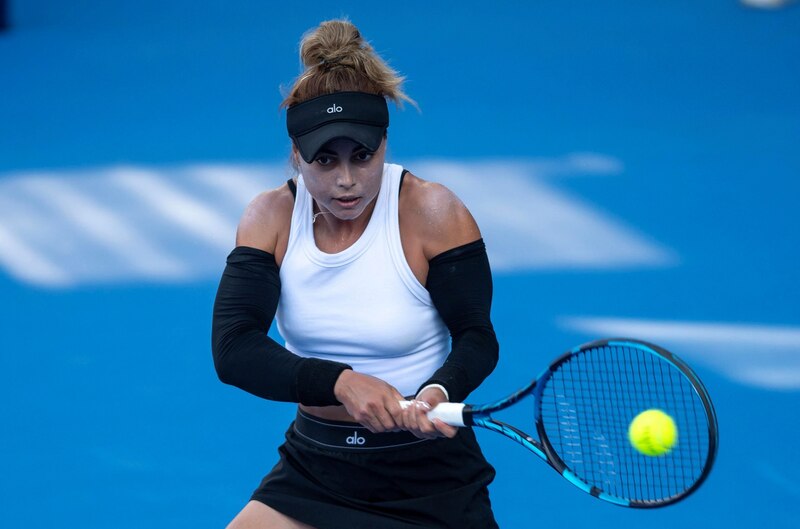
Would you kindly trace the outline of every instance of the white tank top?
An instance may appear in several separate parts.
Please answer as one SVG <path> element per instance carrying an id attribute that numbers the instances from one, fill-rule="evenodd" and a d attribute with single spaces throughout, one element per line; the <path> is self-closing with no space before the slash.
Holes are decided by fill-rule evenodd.
<path id="1" fill-rule="evenodd" d="M 365 231 L 353 245 L 338 254 L 320 252 L 315 243 L 312 224 L 312 198 L 304 184 L 302 174 L 298 177 L 296 198 L 292 216 L 287 251 L 280 268 L 281 294 L 276 317 L 279 331 L 286 342 L 287 349 L 298 355 L 348 363 L 357 372 L 368 374 L 388 382 L 404 396 L 413 396 L 419 387 L 444 361 L 449 351 L 449 332 L 434 306 L 428 292 L 415 277 L 404 255 L 399 232 L 398 201 L 402 167 L 385 163 L 380 190 L 374 210 Z"/>

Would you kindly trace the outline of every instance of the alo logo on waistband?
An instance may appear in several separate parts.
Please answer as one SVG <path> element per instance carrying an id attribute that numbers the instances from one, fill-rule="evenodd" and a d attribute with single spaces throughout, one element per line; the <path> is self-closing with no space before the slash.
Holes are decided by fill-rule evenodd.
<path id="1" fill-rule="evenodd" d="M 349 445 L 358 445 L 360 446 L 366 444 L 366 439 L 360 436 L 357 431 L 354 431 L 353 435 L 346 438 L 346 443 Z"/>
<path id="2" fill-rule="evenodd" d="M 331 114 L 335 113 L 339 113 L 343 111 L 342 107 L 335 104 L 334 105 L 330 107 L 327 109 L 327 113 Z"/>

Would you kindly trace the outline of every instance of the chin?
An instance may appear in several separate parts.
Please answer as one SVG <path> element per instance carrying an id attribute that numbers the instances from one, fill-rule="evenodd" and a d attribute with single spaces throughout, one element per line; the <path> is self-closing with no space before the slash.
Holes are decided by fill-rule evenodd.
<path id="1" fill-rule="evenodd" d="M 336 215 L 335 216 L 340 220 L 347 221 L 351 221 L 356 220 L 363 214 L 363 210 L 357 212 L 350 210 L 346 211 L 343 211 Z"/>

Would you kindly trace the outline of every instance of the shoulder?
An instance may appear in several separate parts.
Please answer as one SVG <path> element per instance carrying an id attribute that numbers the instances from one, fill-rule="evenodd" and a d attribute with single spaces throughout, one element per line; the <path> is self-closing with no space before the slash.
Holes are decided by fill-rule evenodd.
<path id="1" fill-rule="evenodd" d="M 279 242 L 288 236 L 294 202 L 294 197 L 287 183 L 275 189 L 263 192 L 254 198 L 246 208 L 242 216 L 237 230 L 236 241 L 236 246 L 246 246 L 260 249 L 274 254 Z"/>
<path id="2" fill-rule="evenodd" d="M 412 237 L 420 241 L 426 259 L 430 259 L 442 252 L 474 241 L 481 237 L 480 231 L 472 215 L 460 199 L 444 185 L 424 180 L 410 173 L 406 173 L 400 193 L 400 212 L 401 218 L 411 232 Z"/>

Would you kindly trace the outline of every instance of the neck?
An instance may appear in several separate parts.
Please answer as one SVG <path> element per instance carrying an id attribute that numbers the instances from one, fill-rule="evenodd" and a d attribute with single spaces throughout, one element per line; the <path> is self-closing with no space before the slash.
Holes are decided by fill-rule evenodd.
<path id="1" fill-rule="evenodd" d="M 344 250 L 351 245 L 364 233 L 373 213 L 377 200 L 377 196 L 356 219 L 348 220 L 342 220 L 326 209 L 320 208 L 316 201 L 313 202 L 313 229 L 317 245 L 322 250 L 329 253 L 333 253 Z"/>

